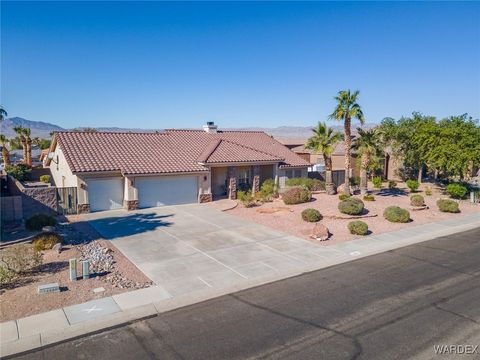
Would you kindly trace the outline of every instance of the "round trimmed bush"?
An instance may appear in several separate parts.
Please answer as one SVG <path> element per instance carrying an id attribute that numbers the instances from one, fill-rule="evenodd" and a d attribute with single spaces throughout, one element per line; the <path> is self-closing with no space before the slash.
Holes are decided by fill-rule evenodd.
<path id="1" fill-rule="evenodd" d="M 375 199 L 374 195 L 364 195 L 363 200 L 366 201 L 375 201 Z"/>
<path id="2" fill-rule="evenodd" d="M 309 208 L 302 211 L 301 216 L 304 221 L 311 222 L 316 222 L 320 221 L 323 217 L 319 211 L 315 209 L 311 208 Z"/>
<path id="3" fill-rule="evenodd" d="M 342 201 L 338 204 L 338 208 L 340 212 L 345 214 L 352 215 L 358 215 L 362 213 L 364 209 L 364 205 L 363 201 L 357 198 L 351 198 Z"/>
<path id="4" fill-rule="evenodd" d="M 41 175 L 43 176 L 39 176 L 41 177 L 39 178 L 41 182 L 46 183 L 47 183 L 47 184 L 51 182 L 51 176 L 49 175 Z"/>
<path id="5" fill-rule="evenodd" d="M 458 213 L 460 212 L 459 205 L 456 201 L 447 199 L 440 199 L 437 201 L 437 205 L 440 211 L 444 212 L 453 213 Z"/>
<path id="6" fill-rule="evenodd" d="M 385 209 L 383 213 L 384 218 L 391 222 L 401 223 L 405 223 L 409 221 L 410 219 L 410 214 L 408 211 L 397 206 L 390 206 Z"/>
<path id="7" fill-rule="evenodd" d="M 351 234 L 360 235 L 367 235 L 368 233 L 368 224 L 362 221 L 353 221 L 348 224 L 348 228 Z"/>
<path id="8" fill-rule="evenodd" d="M 56 224 L 56 220 L 53 216 L 45 214 L 36 214 L 26 220 L 25 225 L 27 230 L 34 231 L 40 231 L 43 227 L 48 226 L 55 226 Z"/>
<path id="9" fill-rule="evenodd" d="M 32 244 L 36 251 L 48 250 L 53 248 L 54 245 L 61 242 L 62 240 L 60 235 L 52 232 L 53 233 L 44 233 L 37 236 L 33 239 Z"/>
<path id="10" fill-rule="evenodd" d="M 413 206 L 418 206 L 416 207 L 423 206 L 424 206 L 424 198 L 422 195 L 418 195 L 412 195 L 410 198 L 410 204 Z"/>
<path id="11" fill-rule="evenodd" d="M 411 192 L 415 192 L 419 187 L 419 182 L 416 180 L 410 179 L 406 181 L 406 184 L 408 188 L 409 188 Z"/>
<path id="12" fill-rule="evenodd" d="M 283 194 L 282 198 L 285 204 L 290 205 L 298 204 L 303 203 L 309 202 L 311 199 L 311 193 L 308 189 L 301 187 L 296 187 L 298 188 L 293 188 L 288 190 Z"/>
<path id="13" fill-rule="evenodd" d="M 344 200 L 350 199 L 351 197 L 350 195 L 344 194 L 340 194 L 339 196 L 339 200 L 343 201 Z"/>
<path id="14" fill-rule="evenodd" d="M 448 185 L 447 184 L 446 190 L 447 194 L 448 194 L 453 198 L 460 199 L 464 198 L 468 191 L 466 187 L 460 184 L 456 183 L 452 183 Z"/>

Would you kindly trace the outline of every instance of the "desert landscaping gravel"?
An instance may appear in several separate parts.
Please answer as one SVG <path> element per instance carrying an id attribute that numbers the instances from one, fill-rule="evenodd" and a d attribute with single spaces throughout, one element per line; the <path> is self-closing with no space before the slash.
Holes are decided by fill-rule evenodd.
<path id="1" fill-rule="evenodd" d="M 338 217 L 346 217 L 337 208 L 339 201 L 338 195 L 328 195 L 324 193 L 313 194 L 311 202 L 297 205 L 286 205 L 279 198 L 272 202 L 264 204 L 258 207 L 246 208 L 240 205 L 233 209 L 227 211 L 227 213 L 242 217 L 263 225 L 312 241 L 316 241 L 310 238 L 314 224 L 306 222 L 301 219 L 301 212 L 307 208 L 313 208 L 319 210 L 323 217 L 320 223 L 324 224 L 329 230 L 331 234 L 329 240 L 320 242 L 321 245 L 329 245 L 343 242 L 358 238 L 359 235 L 350 234 L 346 224 L 357 219 L 338 219 Z M 372 191 L 376 201 L 364 201 L 365 207 L 368 211 L 367 217 L 359 219 L 367 223 L 372 234 L 377 234 L 399 230 L 404 228 L 437 221 L 449 219 L 476 212 L 480 213 L 480 206 L 472 204 L 467 201 L 461 201 L 459 214 L 445 213 L 439 211 L 435 202 L 440 198 L 446 198 L 437 188 L 431 196 L 425 196 L 425 202 L 429 209 L 414 211 L 410 209 L 410 194 L 404 188 L 394 194 L 384 189 L 381 194 L 379 190 Z M 408 223 L 391 223 L 383 218 L 383 212 L 385 208 L 394 205 L 409 210 L 412 221 Z M 362 199 L 361 194 L 354 197 Z M 426 195 L 420 191 L 419 194 Z"/>

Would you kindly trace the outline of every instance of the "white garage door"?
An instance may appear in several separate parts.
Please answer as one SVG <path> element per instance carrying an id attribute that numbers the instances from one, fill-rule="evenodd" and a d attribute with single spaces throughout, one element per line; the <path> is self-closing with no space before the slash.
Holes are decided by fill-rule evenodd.
<path id="1" fill-rule="evenodd" d="M 91 211 L 97 211 L 119 209 L 123 207 L 124 185 L 124 178 L 106 178 L 104 179 L 95 179 L 87 180 L 87 185 L 90 207 Z"/>
<path id="2" fill-rule="evenodd" d="M 140 208 L 168 205 L 195 203 L 197 202 L 197 176 L 164 176 L 162 177 L 152 177 L 138 178 L 135 180 L 135 184 L 138 190 L 139 204 Z"/>

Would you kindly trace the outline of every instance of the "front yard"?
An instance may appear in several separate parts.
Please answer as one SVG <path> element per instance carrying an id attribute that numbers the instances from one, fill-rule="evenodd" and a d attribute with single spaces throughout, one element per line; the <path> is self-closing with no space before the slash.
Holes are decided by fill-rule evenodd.
<path id="1" fill-rule="evenodd" d="M 301 213 L 304 209 L 311 208 L 317 209 L 324 217 L 320 222 L 328 228 L 331 234 L 329 240 L 321 243 L 327 245 L 334 244 L 358 238 L 359 235 L 351 235 L 346 225 L 355 219 L 339 219 L 339 217 L 349 217 L 338 210 L 339 199 L 338 195 L 328 195 L 324 193 L 312 194 L 312 202 L 294 205 L 285 205 L 281 199 L 276 199 L 272 202 L 267 202 L 260 206 L 247 208 L 241 204 L 228 212 L 232 214 L 308 240 L 315 241 L 310 237 L 314 224 L 302 220 Z M 368 224 L 370 233 L 377 234 L 398 230 L 404 228 L 451 218 L 460 217 L 464 214 L 468 214 L 476 212 L 480 213 L 480 206 L 471 204 L 466 200 L 460 202 L 460 213 L 447 213 L 439 211 L 436 202 L 439 198 L 445 198 L 440 189 L 434 187 L 432 195 L 428 196 L 422 191 L 415 193 L 424 196 L 428 209 L 415 211 L 411 210 L 410 201 L 411 194 L 404 184 L 399 184 L 398 189 L 394 190 L 385 189 L 372 191 L 376 201 L 364 201 L 366 211 L 364 212 L 367 217 L 359 219 Z M 392 223 L 383 218 L 384 209 L 390 206 L 397 206 L 409 210 L 412 222 L 404 223 Z M 355 195 L 354 197 L 362 199 L 362 195 Z"/>
<path id="2" fill-rule="evenodd" d="M 153 283 L 145 275 L 108 241 L 98 239 L 98 235 L 89 229 L 89 225 L 84 223 L 80 224 L 81 232 L 71 223 L 65 223 L 56 227 L 57 231 L 63 234 L 63 246 L 61 252 L 52 249 L 41 251 L 41 264 L 30 270 L 20 274 L 11 281 L 0 285 L 1 302 L 0 307 L 0 322 L 16 319 L 116 294 L 148 286 Z M 109 270 L 92 276 L 88 279 L 82 279 L 82 273 L 80 260 L 83 254 L 95 252 L 102 253 L 103 259 L 108 258 L 108 263 Z M 37 286 L 58 282 L 61 292 L 37 294 Z M 72 257 L 77 259 L 77 281 L 69 281 L 69 261 Z M 15 246 L 30 247 L 29 243 Z M 102 291 L 94 292 L 93 289 L 102 289 Z M 9 247 L 0 251 L 8 251 Z M 104 261 L 97 256 L 97 260 Z M 105 263 L 99 265 L 105 267 Z"/>

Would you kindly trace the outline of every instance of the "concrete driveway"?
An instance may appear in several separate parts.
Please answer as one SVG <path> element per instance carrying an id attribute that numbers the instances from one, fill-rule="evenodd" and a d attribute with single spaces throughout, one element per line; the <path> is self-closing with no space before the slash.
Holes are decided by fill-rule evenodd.
<path id="1" fill-rule="evenodd" d="M 299 273 L 307 267 L 332 255 L 338 256 L 338 251 L 279 232 L 220 211 L 208 205 L 196 204 L 145 209 L 133 212 L 119 210 L 87 214 L 83 216 L 103 237 L 112 241 L 116 247 L 153 281 L 171 297 L 210 288 L 222 289 L 247 281 L 251 283 L 283 273 L 288 274 Z"/>

